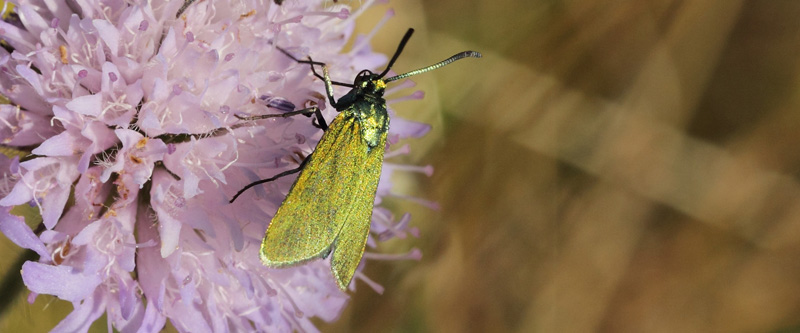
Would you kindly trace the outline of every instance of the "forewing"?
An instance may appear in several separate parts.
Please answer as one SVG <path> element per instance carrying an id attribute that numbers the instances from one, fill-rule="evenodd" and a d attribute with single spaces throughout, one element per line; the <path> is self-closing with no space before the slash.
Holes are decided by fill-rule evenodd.
<path id="1" fill-rule="evenodd" d="M 370 228 L 374 201 L 375 196 L 380 177 L 384 154 L 386 137 L 387 133 L 383 132 L 380 138 L 379 145 L 374 148 L 367 154 L 362 173 L 358 178 L 359 187 L 357 195 L 353 196 L 349 202 L 351 209 L 342 228 L 334 242 L 331 263 L 331 269 L 340 288 L 344 290 L 350 283 L 363 255 Z"/>
<path id="2" fill-rule="evenodd" d="M 350 207 L 350 201 L 358 188 L 354 183 L 362 171 L 367 157 L 366 149 L 361 142 L 357 124 L 352 117 L 345 117 L 345 112 L 341 112 L 333 121 L 321 139 L 307 164 L 303 169 L 270 223 L 261 247 L 261 259 L 266 266 L 281 267 L 294 265 L 327 255 L 337 235 L 347 220 L 346 216 Z"/>

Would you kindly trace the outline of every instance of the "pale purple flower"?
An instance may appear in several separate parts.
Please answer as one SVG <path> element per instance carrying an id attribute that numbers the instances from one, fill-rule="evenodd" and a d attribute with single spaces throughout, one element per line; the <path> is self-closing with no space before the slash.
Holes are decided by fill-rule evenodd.
<path id="1" fill-rule="evenodd" d="M 0 138 L 2 146 L 31 151 L 24 159 L 0 157 L 0 231 L 20 246 L 37 252 L 42 258 L 24 263 L 21 274 L 32 300 L 39 294 L 49 294 L 73 303 L 75 309 L 53 331 L 84 331 L 105 312 L 109 327 L 122 332 L 162 330 L 167 320 L 180 331 L 193 332 L 316 330 L 309 318 L 335 321 L 349 298 L 334 283 L 327 261 L 319 260 L 294 268 L 270 269 L 262 265 L 257 252 L 266 227 L 292 182 L 293 176 L 255 187 L 232 205 L 227 200 L 246 184 L 297 166 L 313 149 L 322 134 L 307 117 L 275 118 L 246 123 L 235 116 L 287 112 L 317 103 L 329 121 L 337 112 L 325 104 L 323 84 L 311 75 L 308 65 L 298 64 L 276 50 L 276 45 L 299 55 L 309 55 L 328 64 L 333 80 L 350 80 L 362 69 L 378 70 L 388 58 L 369 49 L 369 36 L 353 37 L 354 19 L 371 1 L 352 14 L 346 6 L 321 0 L 286 0 L 281 7 L 270 1 L 196 1 L 175 19 L 183 1 L 64 1 L 20 0 L 17 8 L 18 22 L 0 22 L 0 36 L 13 51 L 0 48 L 0 92 L 13 103 L 0 106 Z M 409 214 L 397 218 L 389 211 L 376 205 L 369 245 L 394 237 L 417 236 L 416 229 L 408 228 Z M 389 141 L 424 135 L 430 127 L 393 117 Z M 386 164 L 376 200 L 392 195 L 390 177 L 394 171 L 415 171 L 430 174 L 432 168 Z M 43 218 L 42 231 L 34 232 L 9 208 L 25 204 L 37 206 Z M 419 259 L 419 250 L 400 255 L 365 254 L 367 259 Z M 387 150 L 387 158 L 408 152 L 407 145 Z M 355 276 L 380 292 L 383 288 L 358 272 Z M 343 54 L 343 45 L 355 37 L 353 49 Z M 423 98 L 420 92 L 396 100 Z M 346 92 L 338 87 L 337 97 Z"/>

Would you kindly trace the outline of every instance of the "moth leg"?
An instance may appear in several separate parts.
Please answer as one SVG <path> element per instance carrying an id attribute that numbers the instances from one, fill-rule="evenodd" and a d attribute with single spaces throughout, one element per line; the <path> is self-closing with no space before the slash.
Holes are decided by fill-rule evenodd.
<path id="1" fill-rule="evenodd" d="M 253 121 L 257 120 L 270 118 L 281 117 L 285 118 L 300 114 L 309 116 L 314 115 L 316 119 L 316 122 L 311 121 L 314 126 L 321 129 L 325 131 L 329 128 L 319 108 L 315 106 L 308 108 L 279 114 L 271 114 L 254 116 L 248 117 L 244 117 L 237 115 L 234 116 L 240 120 L 247 121 Z"/>
<path id="2" fill-rule="evenodd" d="M 236 193 L 233 197 L 228 203 L 233 203 L 237 198 L 247 190 L 257 185 L 258 185 L 276 180 L 284 176 L 300 172 L 306 165 L 310 158 L 311 154 L 309 154 L 297 168 L 291 169 L 280 173 L 272 177 L 266 179 L 262 179 L 251 183 L 247 185 Z"/>
<path id="3" fill-rule="evenodd" d="M 314 66 L 316 65 L 321 66 L 325 66 L 325 63 L 313 61 L 309 56 L 309 60 L 301 60 L 297 58 L 292 55 L 287 51 L 279 47 L 275 47 L 282 53 L 293 60 L 299 63 L 312 65 L 311 66 L 312 73 L 321 80 L 325 81 L 325 78 L 321 75 L 317 73 Z M 333 85 L 337 85 L 342 86 L 353 88 L 354 86 L 353 84 L 342 82 L 335 81 L 331 81 Z"/>
<path id="4" fill-rule="evenodd" d="M 175 17 L 178 18 L 179 18 L 188 7 L 196 1 L 197 0 L 184 0 L 184 2 L 177 12 Z"/>
<path id="5" fill-rule="evenodd" d="M 336 81 L 332 81 L 328 73 L 327 66 L 325 63 L 313 61 L 310 56 L 307 60 L 301 60 L 295 57 L 285 50 L 279 47 L 276 47 L 279 51 L 295 61 L 302 64 L 309 64 L 314 75 L 325 82 L 326 95 L 327 95 L 329 102 L 331 106 L 336 107 L 337 103 L 333 94 L 333 90 L 332 86 L 336 85 L 354 88 L 354 84 L 345 83 Z M 318 74 L 315 69 L 315 65 L 318 66 L 322 66 L 323 70 L 323 75 Z"/>
<path id="6" fill-rule="evenodd" d="M 235 117 L 241 120 L 246 121 L 253 121 L 262 119 L 282 117 L 282 118 L 286 118 L 297 115 L 301 114 L 306 115 L 310 115 L 319 113 L 318 117 L 321 115 L 317 106 L 313 106 L 308 108 L 299 110 L 276 114 L 270 114 L 260 115 L 248 117 L 243 117 L 239 115 L 235 115 Z"/>
<path id="7" fill-rule="evenodd" d="M 328 125 L 321 112 L 318 107 L 317 109 L 315 106 L 315 110 L 316 109 L 314 113 L 316 117 L 316 121 L 315 123 L 312 119 L 312 125 L 321 129 L 324 131 L 328 131 Z"/>
<path id="8" fill-rule="evenodd" d="M 323 72 L 323 76 L 325 84 L 326 94 L 328 98 L 331 105 L 331 106 L 336 107 L 337 103 L 333 94 L 332 82 L 330 78 L 328 70 L 326 65 L 322 65 Z M 313 65 L 312 68 L 313 70 Z"/>

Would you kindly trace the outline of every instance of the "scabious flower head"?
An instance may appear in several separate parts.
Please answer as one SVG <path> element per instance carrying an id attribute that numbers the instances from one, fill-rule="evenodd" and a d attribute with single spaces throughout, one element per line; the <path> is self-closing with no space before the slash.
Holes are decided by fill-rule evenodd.
<path id="1" fill-rule="evenodd" d="M 182 9 L 183 1 L 64 1 L 20 0 L 16 9 L 18 21 L 0 21 L 0 35 L 9 47 L 0 49 L 0 93 L 12 102 L 0 107 L 0 138 L 3 146 L 31 152 L 27 158 L 0 158 L 0 230 L 15 243 L 38 253 L 41 259 L 24 263 L 21 273 L 32 299 L 45 293 L 73 303 L 75 309 L 53 331 L 84 331 L 105 312 L 109 327 L 121 331 L 160 331 L 168 321 L 181 332 L 315 330 L 309 318 L 336 320 L 348 297 L 335 286 L 327 261 L 319 260 L 294 268 L 270 269 L 262 265 L 257 251 L 267 226 L 292 182 L 290 177 L 259 186 L 232 205 L 227 200 L 244 185 L 294 167 L 314 148 L 322 133 L 304 116 L 245 122 L 238 117 L 284 112 L 318 104 L 330 120 L 336 112 L 325 104 L 323 84 L 311 75 L 308 65 L 299 64 L 277 51 L 277 45 L 299 56 L 309 55 L 330 65 L 332 78 L 351 78 L 362 69 L 379 69 L 387 58 L 370 50 L 368 37 L 358 36 L 351 51 L 342 53 L 354 30 L 354 19 L 370 2 L 351 13 L 348 7 L 319 0 L 267 1 L 198 1 Z M 387 210 L 376 206 L 369 246 L 388 238 L 407 236 L 408 214 L 397 219 Z M 428 126 L 393 118 L 389 141 L 423 135 Z M 38 207 L 44 221 L 36 233 L 9 209 L 22 203 Z M 376 200 L 391 194 L 390 173 L 410 167 L 386 164 Z M 405 152 L 406 148 L 387 152 L 388 157 Z M 418 250 L 399 257 L 419 258 Z M 381 289 L 358 272 L 357 278 Z M 428 173 L 430 168 L 410 168 Z"/>

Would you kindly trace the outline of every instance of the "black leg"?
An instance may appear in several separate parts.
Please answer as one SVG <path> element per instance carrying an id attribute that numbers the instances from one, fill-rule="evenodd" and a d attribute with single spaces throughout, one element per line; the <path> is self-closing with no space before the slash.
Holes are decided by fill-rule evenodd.
<path id="1" fill-rule="evenodd" d="M 184 0 L 184 2 L 176 14 L 175 18 L 179 18 L 182 14 L 190 5 L 196 1 L 197 0 Z"/>
<path id="2" fill-rule="evenodd" d="M 326 94 L 330 104 L 332 107 L 336 108 L 337 103 L 333 94 L 333 89 L 332 87 L 334 84 L 353 88 L 354 86 L 350 84 L 333 81 L 331 80 L 325 63 L 313 61 L 309 56 L 309 60 L 300 60 L 293 56 L 285 50 L 281 48 L 276 46 L 276 48 L 290 58 L 299 63 L 311 65 L 311 69 L 313 74 L 318 78 L 324 81 L 325 83 Z M 322 66 L 323 70 L 323 75 L 318 74 L 315 70 L 315 65 Z"/>
<path id="3" fill-rule="evenodd" d="M 325 79 L 324 77 L 316 72 L 314 65 L 325 66 L 325 63 L 313 61 L 309 56 L 309 60 L 302 60 L 298 59 L 292 55 L 287 51 L 279 47 L 275 47 L 282 53 L 293 60 L 299 63 L 306 64 L 310 64 L 312 72 L 316 77 L 324 81 Z M 352 84 L 335 81 L 331 81 L 333 85 L 338 85 L 352 88 L 355 86 Z"/>
<path id="4" fill-rule="evenodd" d="M 323 131 L 327 131 L 328 129 L 328 125 L 326 121 L 322 115 L 320 110 L 318 109 L 320 108 L 316 108 L 315 113 L 317 122 L 315 124 L 312 120 L 312 123 L 314 126 L 319 128 L 323 130 Z"/>
<path id="5" fill-rule="evenodd" d="M 301 114 L 310 115 L 319 113 L 319 109 L 315 106 L 308 108 L 289 112 L 276 114 L 270 114 L 247 117 L 243 117 L 235 114 L 235 117 L 241 120 L 247 121 L 251 121 L 263 119 L 281 117 L 285 118 Z M 318 117 L 322 115 L 320 114 Z"/>
<path id="6" fill-rule="evenodd" d="M 319 108 L 315 106 L 308 108 L 289 112 L 278 114 L 271 114 L 246 117 L 235 115 L 238 119 L 245 121 L 253 121 L 263 119 L 279 117 L 290 117 L 295 115 L 302 114 L 310 116 L 312 115 L 316 116 L 316 123 L 312 122 L 313 125 L 325 131 L 328 129 L 327 123 L 324 118 Z"/>
<path id="7" fill-rule="evenodd" d="M 312 155 L 308 155 L 304 160 L 297 168 L 288 170 L 280 173 L 270 178 L 259 180 L 251 183 L 246 186 L 237 192 L 229 202 L 229 203 L 233 203 L 237 198 L 247 190 L 255 186 L 268 182 L 273 181 L 284 176 L 296 173 L 301 171 L 305 166 L 309 160 Z"/>

